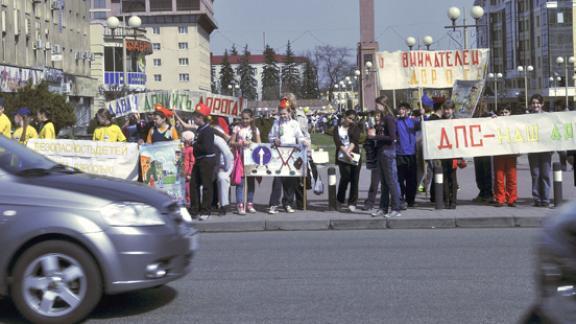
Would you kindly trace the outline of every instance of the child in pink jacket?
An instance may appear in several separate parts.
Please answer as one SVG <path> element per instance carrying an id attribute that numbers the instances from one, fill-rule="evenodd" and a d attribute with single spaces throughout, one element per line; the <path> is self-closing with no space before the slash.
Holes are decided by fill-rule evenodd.
<path id="1" fill-rule="evenodd" d="M 185 188 L 186 192 L 186 205 L 189 209 L 190 205 L 190 181 L 193 168 L 195 163 L 195 159 L 193 151 L 193 143 L 195 138 L 195 134 L 191 131 L 184 131 L 182 134 L 182 140 L 184 144 L 183 155 L 184 162 L 183 169 L 186 182 Z"/>

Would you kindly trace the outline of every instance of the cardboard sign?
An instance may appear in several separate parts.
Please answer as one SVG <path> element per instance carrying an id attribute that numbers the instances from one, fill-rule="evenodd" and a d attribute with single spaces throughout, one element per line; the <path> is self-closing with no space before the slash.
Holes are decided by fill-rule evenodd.
<path id="1" fill-rule="evenodd" d="M 147 145 L 140 145 L 140 162 L 143 182 L 151 187 L 162 191 L 169 195 L 173 200 L 178 202 L 181 206 L 185 206 L 185 180 L 183 176 L 183 170 L 182 147 L 178 141 L 172 142 L 163 142 Z"/>
<path id="2" fill-rule="evenodd" d="M 307 150 L 304 145 L 281 146 L 275 146 L 271 144 L 257 143 L 250 146 L 244 149 L 244 167 L 245 175 L 250 176 L 273 177 L 302 177 L 306 175 L 306 168 L 308 164 L 307 157 Z"/>

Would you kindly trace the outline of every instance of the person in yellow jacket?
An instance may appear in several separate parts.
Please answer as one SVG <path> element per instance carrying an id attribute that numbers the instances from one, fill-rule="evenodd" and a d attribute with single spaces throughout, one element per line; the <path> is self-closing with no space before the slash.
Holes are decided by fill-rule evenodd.
<path id="1" fill-rule="evenodd" d="M 110 113 L 107 109 L 102 108 L 98 110 L 95 117 L 98 125 L 93 134 L 93 141 L 118 142 L 126 142 L 126 138 L 121 129 L 118 125 L 112 123 L 112 117 Z"/>
<path id="2" fill-rule="evenodd" d="M 12 136 L 13 139 L 18 141 L 21 144 L 26 145 L 29 139 L 38 138 L 38 134 L 35 128 L 30 124 L 31 118 L 31 112 L 27 107 L 19 108 L 15 115 L 15 123 L 18 127 L 14 132 Z"/>
<path id="3" fill-rule="evenodd" d="M 11 138 L 11 131 L 12 125 L 10 119 L 8 118 L 4 112 L 5 111 L 4 104 L 4 99 L 0 97 L 0 135 L 3 135 L 8 138 Z"/>
<path id="4" fill-rule="evenodd" d="M 56 139 L 56 134 L 54 125 L 50 118 L 51 115 L 49 111 L 45 109 L 40 109 L 37 113 L 38 128 L 40 129 L 39 136 L 40 139 Z"/>

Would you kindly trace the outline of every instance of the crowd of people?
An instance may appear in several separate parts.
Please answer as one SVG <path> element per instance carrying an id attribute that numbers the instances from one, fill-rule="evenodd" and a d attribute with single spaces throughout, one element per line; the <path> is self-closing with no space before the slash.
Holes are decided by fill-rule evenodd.
<path id="1" fill-rule="evenodd" d="M 400 103 L 395 110 L 387 106 L 387 97 L 383 96 L 376 99 L 376 109 L 370 112 L 367 120 L 358 123 L 358 114 L 353 110 L 346 111 L 334 133 L 334 141 L 337 151 L 337 163 L 340 173 L 337 198 L 342 210 L 356 211 L 358 200 L 358 184 L 362 161 L 356 161 L 353 155 L 359 153 L 360 139 L 361 132 L 365 131 L 366 139 L 363 145 L 365 152 L 365 166 L 371 173 L 367 199 L 363 203 L 362 210 L 374 210 L 372 216 L 398 217 L 402 211 L 416 206 L 415 198 L 418 191 L 429 193 L 430 202 L 435 202 L 435 188 L 432 178 L 435 171 L 442 173 L 443 203 L 446 209 L 456 209 L 459 186 L 457 176 L 458 170 L 467 167 L 465 159 L 449 159 L 426 161 L 421 158 L 422 146 L 421 123 L 455 118 L 455 102 L 441 98 L 430 98 L 425 95 L 422 99 L 422 108 L 412 110 L 408 103 Z M 517 155 L 474 157 L 474 166 L 479 193 L 474 202 L 490 204 L 496 207 L 516 207 L 518 198 L 517 174 L 516 169 Z M 528 158 L 532 180 L 533 207 L 553 207 L 550 200 L 553 152 L 529 153 Z M 512 112 L 511 106 L 503 105 L 496 112 L 488 111 L 482 103 L 473 117 L 487 117 L 510 116 Z M 536 114 L 545 113 L 543 96 L 536 94 L 531 97 L 529 108 L 519 113 Z M 561 159 L 575 152 L 557 152 Z M 380 199 L 376 201 L 379 188 L 381 192 Z M 344 199 L 349 186 L 349 197 Z"/>
<path id="2" fill-rule="evenodd" d="M 359 180 L 363 165 L 371 173 L 368 195 L 361 208 L 371 212 L 372 217 L 399 217 L 404 209 L 416 207 L 416 196 L 418 191 L 429 193 L 430 201 L 435 201 L 435 188 L 432 178 L 435 168 L 443 174 L 443 201 L 445 208 L 455 209 L 458 201 L 458 169 L 467 167 L 465 159 L 451 159 L 422 161 L 422 123 L 455 118 L 453 101 L 423 96 L 422 108 L 414 109 L 406 102 L 400 103 L 396 109 L 389 108 L 385 95 L 376 99 L 374 110 L 362 116 L 355 110 L 348 110 L 338 115 L 305 114 L 296 104 L 296 97 L 290 93 L 280 100 L 276 116 L 267 135 L 267 141 L 276 146 L 297 144 L 304 144 L 309 151 L 308 177 L 317 180 L 318 172 L 310 153 L 312 143 L 310 133 L 331 131 L 335 147 L 335 159 L 340 176 L 336 197 L 341 210 L 353 212 L 359 207 Z M 98 141 L 149 144 L 170 141 L 182 141 L 183 176 L 186 180 L 187 206 L 192 215 L 202 220 L 215 213 L 223 215 L 232 210 L 239 215 L 256 212 L 254 201 L 256 186 L 263 179 L 255 177 L 245 177 L 243 151 L 249 144 L 262 142 L 261 130 L 257 126 L 253 110 L 244 109 L 237 120 L 211 115 L 210 107 L 200 103 L 188 118 L 158 104 L 153 113 L 145 114 L 133 113 L 128 116 L 121 127 L 107 109 L 99 109 L 95 116 L 96 127 L 92 139 Z M 506 206 L 515 207 L 518 199 L 516 165 L 517 155 L 492 156 L 473 159 L 479 193 L 474 201 L 499 207 Z M 22 106 L 14 115 L 14 132 L 10 119 L 4 113 L 3 102 L 0 97 L 0 134 L 25 144 L 32 138 L 55 139 L 56 133 L 48 109 L 40 109 L 33 118 L 31 110 Z M 274 177 L 267 212 L 273 214 L 283 211 L 290 213 L 303 208 L 304 191 L 311 189 L 310 182 L 298 177 Z M 552 152 L 528 154 L 532 183 L 533 206 L 550 207 Z M 513 111 L 503 104 L 497 112 L 488 111 L 481 104 L 474 117 L 510 116 Z M 544 113 L 542 95 L 533 95 L 526 113 Z M 235 207 L 231 208 L 230 189 L 235 186 Z"/>

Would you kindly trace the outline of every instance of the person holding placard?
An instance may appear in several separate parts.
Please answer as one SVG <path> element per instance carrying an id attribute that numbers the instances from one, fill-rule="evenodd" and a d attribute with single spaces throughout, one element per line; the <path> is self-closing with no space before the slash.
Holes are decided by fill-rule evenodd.
<path id="1" fill-rule="evenodd" d="M 97 111 L 95 118 L 98 125 L 93 134 L 93 141 L 116 142 L 126 142 L 126 138 L 118 125 L 112 123 L 112 116 L 107 109 L 102 108 Z"/>
<path id="2" fill-rule="evenodd" d="M 337 201 L 341 206 L 345 206 L 345 198 L 348 187 L 350 184 L 350 190 L 347 205 L 350 212 L 355 212 L 358 198 L 358 186 L 361 168 L 360 153 L 360 146 L 359 144 L 361 129 L 356 123 L 357 113 L 353 110 L 347 110 L 344 115 L 337 129 L 334 130 L 333 135 L 334 142 L 336 146 L 336 159 L 340 174 L 340 179 L 337 194 Z"/>
<path id="3" fill-rule="evenodd" d="M 551 177 L 552 173 L 551 162 L 552 152 L 540 152 L 538 153 L 529 153 L 528 156 L 529 163 L 532 180 L 532 186 L 533 206 L 538 207 L 550 207 L 550 193 L 552 184 Z M 530 109 L 529 113 L 534 114 L 538 114 L 545 113 L 543 109 L 544 103 L 543 97 L 539 94 L 534 94 L 530 100 Z"/>

